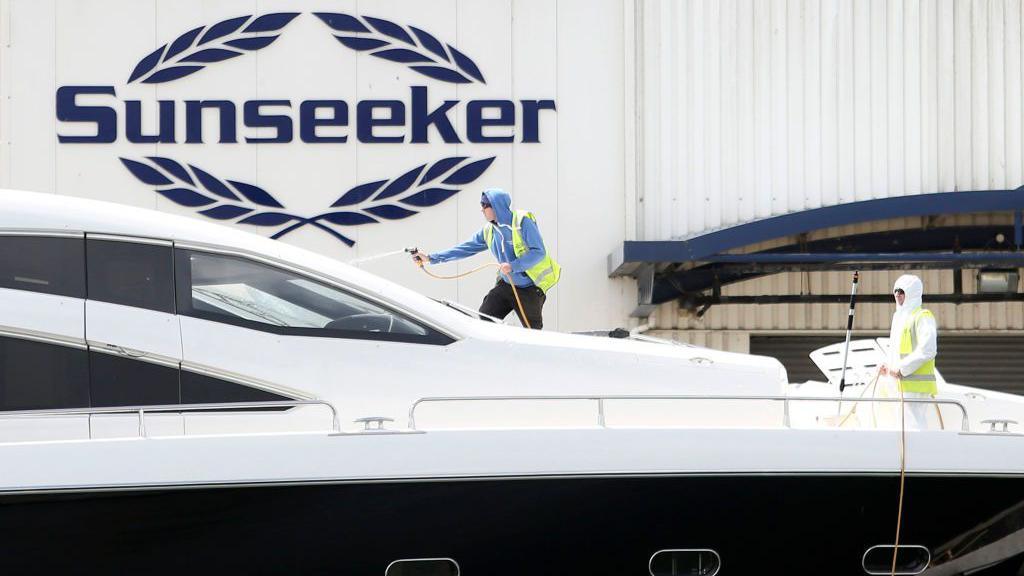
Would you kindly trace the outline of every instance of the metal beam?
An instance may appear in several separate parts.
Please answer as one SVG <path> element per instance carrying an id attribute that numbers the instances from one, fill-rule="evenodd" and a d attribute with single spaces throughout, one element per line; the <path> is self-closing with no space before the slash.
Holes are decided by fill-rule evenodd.
<path id="1" fill-rule="evenodd" d="M 687 309 L 694 309 L 704 306 L 728 304 L 797 304 L 820 303 L 847 303 L 850 298 L 849 294 L 824 294 L 822 295 L 775 295 L 733 296 L 689 295 L 681 298 L 681 302 Z M 955 304 L 993 302 L 1017 302 L 1024 301 L 1024 294 L 928 294 L 922 299 L 926 303 L 951 303 Z M 892 303 L 894 297 L 890 294 L 857 295 L 858 301 L 869 303 Z"/>
<path id="2" fill-rule="evenodd" d="M 775 264 L 826 263 L 898 263 L 902 264 L 923 263 L 953 263 L 966 267 L 971 267 L 995 265 L 1024 266 L 1024 254 L 1017 252 L 990 252 L 930 253 L 899 252 L 901 253 L 763 253 L 741 254 L 718 254 L 700 258 L 700 262 L 723 263 L 771 263 Z"/>
<path id="3" fill-rule="evenodd" d="M 989 190 L 934 193 L 877 199 L 843 204 L 786 214 L 728 227 L 684 240 L 644 241 L 627 241 L 609 257 L 609 276 L 629 275 L 633 263 L 675 263 L 699 261 L 709 256 L 761 242 L 838 226 L 897 218 L 987 212 L 1024 211 L 1024 187 L 1012 190 Z"/>
<path id="4" fill-rule="evenodd" d="M 878 270 L 917 270 L 992 267 L 1010 268 L 1024 266 L 1024 259 L 1015 262 L 1024 252 L 1012 252 L 1013 227 L 1009 225 L 995 226 L 945 227 L 876 232 L 795 244 L 753 254 L 716 255 L 717 262 L 711 262 L 684 269 L 680 268 L 661 274 L 656 278 L 652 302 L 656 304 L 672 300 L 683 294 L 704 292 L 716 285 L 722 286 L 774 273 L 813 271 Z"/>

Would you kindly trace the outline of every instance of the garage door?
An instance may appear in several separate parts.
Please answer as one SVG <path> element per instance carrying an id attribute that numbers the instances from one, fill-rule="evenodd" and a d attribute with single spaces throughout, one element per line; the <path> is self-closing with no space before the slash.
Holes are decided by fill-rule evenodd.
<path id="1" fill-rule="evenodd" d="M 939 335 L 937 367 L 948 381 L 959 384 L 1020 394 L 1024 394 L 1024 335 L 998 336 Z M 777 357 L 787 369 L 790 381 L 822 380 L 821 374 L 808 357 L 809 352 L 817 348 L 842 341 L 843 336 L 766 336 L 752 335 L 750 342 L 750 353 Z"/>

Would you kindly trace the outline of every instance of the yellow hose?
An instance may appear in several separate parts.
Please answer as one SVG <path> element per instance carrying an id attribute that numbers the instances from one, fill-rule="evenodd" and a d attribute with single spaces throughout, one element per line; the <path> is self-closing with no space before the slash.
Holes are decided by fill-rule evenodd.
<path id="1" fill-rule="evenodd" d="M 418 266 L 429 276 L 436 279 L 448 280 L 457 279 L 464 277 L 490 267 L 500 267 L 501 264 L 490 262 L 463 273 L 454 275 L 441 275 L 435 274 L 428 270 L 421 260 L 417 260 Z M 531 327 L 520 299 L 517 288 L 509 275 L 505 275 L 508 277 L 518 309 L 521 318 L 525 327 L 530 329 Z"/>
<path id="2" fill-rule="evenodd" d="M 900 447 L 900 476 L 899 497 L 896 530 L 892 563 L 891 568 L 891 576 L 895 576 L 902 517 L 902 508 L 904 496 L 905 476 L 905 417 L 903 388 L 901 383 L 899 384 L 900 398 L 901 426 Z"/>
<path id="3" fill-rule="evenodd" d="M 880 373 L 876 373 L 875 377 L 870 386 L 866 385 L 860 396 L 858 398 L 858 402 L 855 402 L 854 406 L 848 414 L 842 419 L 837 427 L 841 428 L 852 415 L 855 414 L 861 402 L 859 402 L 865 395 L 870 387 L 872 390 L 872 397 L 874 397 L 874 390 L 878 380 Z M 840 404 L 842 400 L 840 396 Z"/>
<path id="4" fill-rule="evenodd" d="M 896 530 L 893 555 L 890 575 L 895 576 L 902 519 L 902 511 L 905 488 L 905 474 L 906 470 L 905 461 L 905 408 L 902 384 L 898 383 L 900 398 L 901 430 L 899 451 L 900 455 L 900 476 Z M 861 402 L 857 402 L 839 424 L 840 429 L 856 411 Z M 875 377 L 870 386 L 866 386 L 858 399 L 863 398 L 869 387 L 873 390 L 877 384 L 880 373 L 876 373 Z"/>

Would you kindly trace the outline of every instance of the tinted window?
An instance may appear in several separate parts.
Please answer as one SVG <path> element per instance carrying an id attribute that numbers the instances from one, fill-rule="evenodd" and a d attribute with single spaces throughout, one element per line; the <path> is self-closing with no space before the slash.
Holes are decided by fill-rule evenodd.
<path id="1" fill-rule="evenodd" d="M 70 347 L 10 338 L 0 338 L 0 411 L 85 407 L 89 406 L 88 360 L 86 351 Z"/>
<path id="2" fill-rule="evenodd" d="M 92 406 L 97 407 L 179 404 L 179 369 L 124 357 L 92 351 L 90 355 L 91 390 Z"/>
<path id="3" fill-rule="evenodd" d="M 80 238 L 30 237 L 26 236 L 0 236 L 0 287 L 80 298 L 85 298 L 84 241 Z"/>
<path id="4" fill-rule="evenodd" d="M 87 291 L 89 299 L 170 313 L 174 313 L 173 259 L 171 246 L 165 246 L 107 240 L 87 239 L 88 280 Z"/>
<path id="5" fill-rule="evenodd" d="M 249 402 L 274 401 L 286 401 L 292 399 L 274 393 L 192 372 L 186 370 L 181 372 L 181 400 L 182 404 L 206 403 Z"/>
<path id="6" fill-rule="evenodd" d="M 336 288 L 272 266 L 237 257 L 179 250 L 177 260 L 179 313 L 277 333 L 430 343 L 449 343 L 449 339 L 395 312 Z"/>

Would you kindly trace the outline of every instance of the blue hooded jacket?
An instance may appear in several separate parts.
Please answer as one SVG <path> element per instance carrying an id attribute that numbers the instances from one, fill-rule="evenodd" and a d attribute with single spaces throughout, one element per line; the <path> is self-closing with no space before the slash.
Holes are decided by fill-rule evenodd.
<path id="1" fill-rule="evenodd" d="M 531 287 L 534 283 L 524 272 L 544 259 L 546 253 L 542 237 L 536 224 L 532 219 L 524 218 L 521 223 L 521 237 L 529 250 L 519 258 L 515 257 L 512 239 L 512 212 L 510 195 L 501 189 L 488 189 L 483 192 L 482 199 L 486 199 L 494 209 L 498 225 L 494 230 L 495 238 L 502 238 L 503 242 L 495 242 L 491 252 L 499 262 L 511 264 L 513 281 L 516 287 Z M 482 227 L 471 239 L 450 249 L 430 254 L 430 263 L 435 264 L 469 257 L 487 249 Z M 509 281 L 505 275 L 499 274 L 501 281 Z"/>

